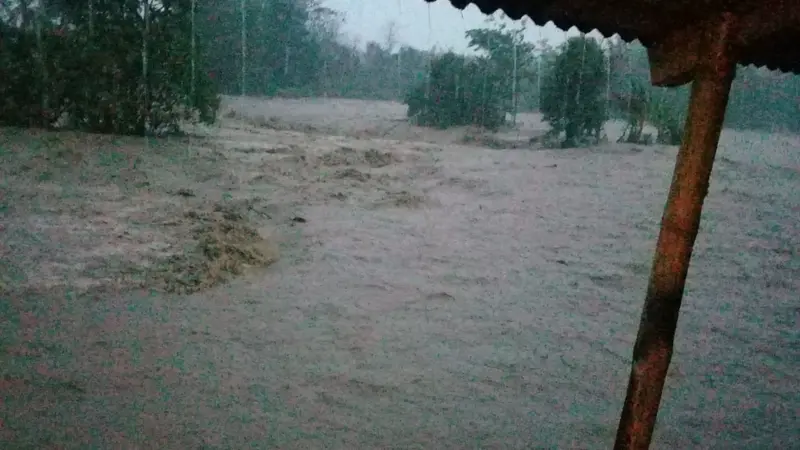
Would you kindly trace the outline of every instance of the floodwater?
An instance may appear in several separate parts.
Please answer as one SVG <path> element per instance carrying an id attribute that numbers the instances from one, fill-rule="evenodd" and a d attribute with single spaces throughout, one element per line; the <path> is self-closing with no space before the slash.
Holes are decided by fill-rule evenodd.
<path id="1" fill-rule="evenodd" d="M 74 325 L 87 385 L 94 386 L 79 400 L 66 398 L 35 419 L 56 427 L 96 427 L 96 436 L 80 432 L 83 440 L 117 448 L 403 448 L 460 449 L 475 448 L 600 449 L 612 445 L 628 377 L 631 352 L 676 149 L 609 144 L 589 149 L 543 150 L 492 150 L 458 144 L 450 134 L 397 125 L 398 105 L 334 100 L 260 102 L 227 99 L 226 107 L 316 129 L 312 131 L 218 129 L 230 158 L 241 160 L 241 189 L 276 198 L 275 216 L 305 218 L 274 227 L 282 242 L 282 259 L 265 270 L 210 291 L 181 298 L 136 294 L 107 300 L 103 339 Z M 796 447 L 800 436 L 800 159 L 796 137 L 726 132 L 718 157 L 687 284 L 672 363 L 652 448 L 767 449 Z M 525 116 L 522 134 L 536 123 L 535 116 Z M 106 365 L 109 351 L 127 363 Z M 134 339 L 134 347 L 113 344 Z"/>

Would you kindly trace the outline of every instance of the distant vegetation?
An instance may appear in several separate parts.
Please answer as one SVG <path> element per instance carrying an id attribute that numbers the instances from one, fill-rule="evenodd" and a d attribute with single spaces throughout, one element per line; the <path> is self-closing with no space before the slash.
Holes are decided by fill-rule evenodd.
<path id="1" fill-rule="evenodd" d="M 757 68 L 740 66 L 737 70 L 737 76 L 733 83 L 731 95 L 726 115 L 726 127 L 738 129 L 759 129 L 769 131 L 781 131 L 800 132 L 800 76 L 779 73 Z M 673 130 L 680 134 L 688 105 L 690 86 L 684 86 L 677 88 L 657 88 L 650 85 L 649 70 L 646 49 L 637 42 L 626 44 L 616 40 L 611 42 L 611 83 L 613 92 L 630 93 L 646 100 L 646 107 L 642 108 L 642 116 L 659 129 Z M 613 115 L 623 119 L 630 112 L 625 108 L 616 108 Z M 671 137 L 674 143 L 677 137 Z"/>
<path id="2" fill-rule="evenodd" d="M 422 125 L 441 127 L 473 124 L 496 130 L 517 112 L 540 109 L 566 146 L 595 141 L 601 121 L 615 117 L 629 122 L 624 141 L 644 142 L 643 123 L 650 123 L 659 130 L 658 138 L 667 144 L 679 142 L 689 88 L 661 89 L 650 86 L 646 54 L 642 45 L 574 38 L 553 49 L 547 42 L 528 43 L 523 39 L 522 26 L 514 29 L 495 23 L 465 33 L 474 55 L 463 55 L 421 50 L 399 44 L 394 26 L 388 23 L 383 41 L 361 44 L 347 39 L 340 31 L 342 16 L 316 0 L 226 0 L 211 2 L 192 0 L 87 0 L 73 3 L 62 0 L 7 0 L 0 3 L 0 125 L 60 127 L 107 133 L 135 134 L 175 129 L 180 121 L 189 118 L 209 122 L 216 118 L 220 94 L 267 96 L 330 96 L 401 101 L 409 104 L 409 116 Z M 748 67 L 739 69 L 727 115 L 728 127 L 800 131 L 800 78 Z"/>

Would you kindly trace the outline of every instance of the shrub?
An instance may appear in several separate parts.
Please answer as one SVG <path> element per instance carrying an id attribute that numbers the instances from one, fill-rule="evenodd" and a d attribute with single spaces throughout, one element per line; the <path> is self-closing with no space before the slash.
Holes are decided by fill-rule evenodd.
<path id="1" fill-rule="evenodd" d="M 407 115 L 419 125 L 443 128 L 470 125 L 477 125 L 495 130 L 505 123 L 505 114 L 503 103 L 497 99 L 495 79 L 484 59 L 470 59 L 451 53 L 447 53 L 431 62 L 429 80 L 418 83 L 407 95 L 404 102 L 408 105 Z"/>
<path id="2" fill-rule="evenodd" d="M 606 117 L 604 101 L 606 77 L 606 69 L 605 56 L 599 44 L 594 39 L 582 37 L 573 37 L 566 42 L 556 56 L 552 69 L 543 79 L 541 110 L 546 121 L 550 123 L 552 134 L 559 135 L 563 132 L 565 136 L 561 146 L 574 146 L 586 140 L 597 140 Z"/>

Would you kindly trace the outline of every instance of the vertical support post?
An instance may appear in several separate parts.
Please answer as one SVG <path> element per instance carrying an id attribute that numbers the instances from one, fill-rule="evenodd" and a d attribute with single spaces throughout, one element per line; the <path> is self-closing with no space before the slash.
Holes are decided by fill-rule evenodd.
<path id="1" fill-rule="evenodd" d="M 48 128 L 51 124 L 52 118 L 49 111 L 49 105 L 48 92 L 50 88 L 48 78 L 47 62 L 46 59 L 48 53 L 45 48 L 42 24 L 44 20 L 42 16 L 44 6 L 40 3 L 35 6 L 34 14 L 35 12 L 34 20 L 37 48 L 37 54 L 39 74 L 40 96 L 40 116 L 42 128 Z"/>
<path id="2" fill-rule="evenodd" d="M 693 70 L 694 80 L 683 142 L 680 148 L 668 197 L 663 215 L 648 287 L 636 342 L 633 351 L 633 360 L 626 397 L 616 437 L 614 450 L 646 450 L 650 445 L 667 372 L 673 351 L 674 337 L 694 242 L 698 233 L 704 199 L 706 195 L 735 69 L 736 60 L 732 46 L 734 17 L 727 13 L 718 25 L 707 29 L 698 47 L 701 53 Z"/>
<path id="3" fill-rule="evenodd" d="M 607 78 L 606 95 L 606 106 L 605 104 L 606 121 L 611 119 L 610 111 L 611 93 L 611 76 L 612 68 L 611 61 L 613 53 L 610 39 L 607 41 L 608 45 L 608 54 L 606 58 L 606 74 Z"/>
<path id="4" fill-rule="evenodd" d="M 518 37 L 514 34 L 513 51 L 513 67 L 512 90 L 512 95 L 513 119 L 513 126 L 516 126 L 517 110 L 517 95 L 516 91 L 517 83 L 517 44 L 516 39 Z"/>
<path id="5" fill-rule="evenodd" d="M 626 68 L 627 72 L 626 83 L 629 89 L 627 99 L 627 116 L 628 122 L 626 128 L 628 131 L 628 137 L 623 136 L 619 139 L 627 141 L 631 143 L 630 134 L 635 127 L 633 120 L 632 103 L 634 95 L 634 89 L 631 58 L 631 51 L 630 47 L 626 46 L 625 50 Z"/>
<path id="6" fill-rule="evenodd" d="M 94 4 L 93 0 L 88 0 L 88 16 L 89 36 L 82 49 L 84 60 L 88 61 L 90 56 L 94 51 Z M 82 117 L 77 120 L 86 121 L 86 119 L 88 106 L 92 104 L 92 96 L 88 84 L 83 87 L 83 94 Z M 102 115 L 104 121 L 109 118 L 108 112 L 102 110 L 97 111 L 98 115 Z M 115 99 L 113 106 L 115 108 L 117 107 Z M 108 127 L 108 123 L 104 123 L 104 127 Z"/>
<path id="7" fill-rule="evenodd" d="M 246 18 L 246 0 L 241 0 L 240 7 L 241 11 L 241 96 L 245 96 L 247 92 L 246 87 L 246 76 L 247 68 L 246 64 L 247 54 L 247 46 L 246 41 L 247 41 Z"/>
<path id="8" fill-rule="evenodd" d="M 93 37 L 94 31 L 94 22 L 93 18 L 94 12 L 94 5 L 93 0 L 89 0 L 88 3 L 88 11 L 89 31 L 90 37 Z"/>
<path id="9" fill-rule="evenodd" d="M 196 97 L 196 22 L 196 0 L 192 0 L 191 5 L 191 52 L 190 59 L 191 57 L 190 100 L 191 115 L 194 117 L 194 112 L 197 106 Z"/>
<path id="10" fill-rule="evenodd" d="M 284 64 L 284 83 L 288 82 L 289 69 L 290 59 L 290 52 L 291 46 L 290 48 L 291 34 L 291 28 L 288 28 L 287 33 L 287 38 L 285 43 Z"/>
<path id="11" fill-rule="evenodd" d="M 541 113 L 541 94 L 542 68 L 541 70 L 542 54 L 536 57 L 537 67 L 537 107 L 539 113 Z"/>
<path id="12" fill-rule="evenodd" d="M 144 24 L 142 44 L 142 83 L 144 111 L 144 136 L 149 137 L 151 133 L 151 104 L 149 84 L 149 52 L 150 14 L 150 0 L 144 0 L 143 5 L 143 16 Z"/>

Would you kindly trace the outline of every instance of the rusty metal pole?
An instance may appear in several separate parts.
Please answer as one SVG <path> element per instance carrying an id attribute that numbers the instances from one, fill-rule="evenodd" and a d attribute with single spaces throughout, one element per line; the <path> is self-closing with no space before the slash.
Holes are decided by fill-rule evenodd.
<path id="1" fill-rule="evenodd" d="M 678 154 L 671 185 L 663 216 L 644 306 L 635 345 L 627 393 L 616 437 L 614 450 L 645 450 L 649 448 L 655 424 L 666 376 L 673 350 L 674 337 L 694 242 L 698 233 L 703 202 L 708 190 L 709 181 L 722 127 L 731 85 L 735 72 L 733 17 L 727 14 L 718 26 L 710 28 L 699 45 L 700 53 L 695 69 L 688 115 L 682 144 Z"/>

